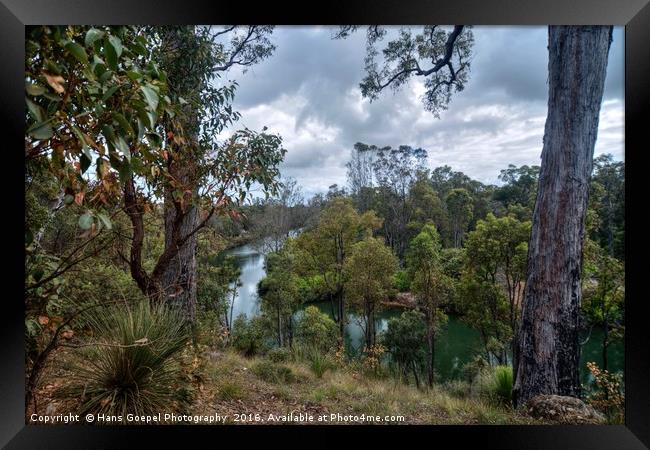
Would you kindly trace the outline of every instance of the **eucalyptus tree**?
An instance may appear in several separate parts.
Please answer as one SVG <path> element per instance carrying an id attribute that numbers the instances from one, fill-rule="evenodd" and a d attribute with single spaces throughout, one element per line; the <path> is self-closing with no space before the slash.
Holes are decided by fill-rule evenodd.
<path id="1" fill-rule="evenodd" d="M 344 336 L 346 314 L 344 265 L 355 243 L 369 236 L 381 226 L 381 221 L 372 210 L 360 215 L 354 208 L 351 199 L 343 197 L 333 197 L 320 214 L 318 223 L 312 228 L 299 235 L 292 244 L 294 250 L 297 254 L 298 258 L 296 269 L 300 275 L 321 275 L 328 295 L 332 303 L 333 314 L 339 326 L 340 336 Z"/>
<path id="2" fill-rule="evenodd" d="M 602 345 L 602 370 L 608 370 L 608 349 L 613 339 L 622 337 L 624 330 L 625 271 L 623 263 L 616 258 L 608 254 L 608 250 L 602 248 L 593 242 L 589 242 L 584 245 L 593 245 L 585 259 L 584 276 L 586 277 L 584 291 L 584 301 L 582 305 L 582 312 L 591 326 L 601 326 L 603 330 Z"/>
<path id="3" fill-rule="evenodd" d="M 426 363 L 429 388 L 433 386 L 434 380 L 435 354 L 435 333 L 448 318 L 442 308 L 452 289 L 452 281 L 444 272 L 441 260 L 441 250 L 440 237 L 435 227 L 429 224 L 424 226 L 422 230 L 410 243 L 407 255 L 407 266 L 411 281 L 411 288 L 416 297 L 418 308 L 424 315 L 426 326 L 426 334 L 427 354 Z"/>
<path id="4" fill-rule="evenodd" d="M 522 315 L 522 324 L 519 334 L 513 398 L 515 405 L 521 405 L 538 394 L 580 395 L 579 368 L 580 357 L 579 318 L 581 303 L 581 267 L 589 184 L 593 163 L 593 156 L 613 28 L 609 26 L 550 26 L 548 35 L 549 63 L 549 86 L 548 109 L 543 142 L 542 160 L 528 255 L 528 268 Z"/>
<path id="5" fill-rule="evenodd" d="M 290 236 L 292 231 L 302 227 L 307 218 L 307 209 L 302 208 L 304 199 L 300 187 L 295 179 L 289 177 L 281 180 L 277 194 L 267 199 L 261 205 L 263 210 L 252 218 L 252 231 L 258 239 L 257 245 L 264 252 L 280 252 L 285 242 Z"/>
<path id="6" fill-rule="evenodd" d="M 361 313 L 364 322 L 365 346 L 368 351 L 376 344 L 376 313 L 382 308 L 382 301 L 387 298 L 393 287 L 393 278 L 398 266 L 398 262 L 391 249 L 384 244 L 383 239 L 375 238 L 369 236 L 352 246 L 350 253 L 344 264 L 345 292 L 350 302 L 351 307 Z"/>
<path id="7" fill-rule="evenodd" d="M 468 191 L 462 188 L 452 189 L 446 196 L 445 201 L 447 208 L 453 240 L 453 246 L 457 248 L 462 246 L 464 235 L 468 227 L 473 216 L 473 201 Z"/>
<path id="8" fill-rule="evenodd" d="M 603 154 L 594 159 L 594 170 L 591 181 L 589 197 L 590 207 L 597 213 L 600 220 L 598 226 L 593 232 L 594 237 L 608 251 L 609 255 L 622 259 L 624 255 L 625 201 L 625 163 L 621 161 L 615 161 L 611 154 Z"/>
<path id="9" fill-rule="evenodd" d="M 373 170 L 373 164 L 377 156 L 378 147 L 358 142 L 354 144 L 351 154 L 350 159 L 346 164 L 347 172 L 347 179 L 351 195 L 355 200 L 358 209 L 362 212 L 364 212 L 371 208 L 374 183 Z"/>
<path id="10" fill-rule="evenodd" d="M 234 66 L 248 67 L 271 55 L 274 48 L 268 37 L 274 27 L 258 26 L 239 27 L 229 26 L 216 30 L 208 26 L 169 26 L 148 28 L 155 39 L 154 51 L 161 68 L 167 74 L 171 97 L 179 104 L 179 112 L 173 117 L 166 116 L 163 126 L 166 142 L 166 169 L 173 183 L 168 183 L 164 190 L 165 248 L 177 247 L 174 256 L 161 273 L 162 297 L 184 306 L 192 321 L 196 300 L 197 273 L 196 252 L 197 247 L 195 231 L 204 224 L 200 214 L 200 197 L 218 185 L 208 178 L 216 180 L 225 175 L 237 183 L 242 180 L 248 190 L 251 183 L 243 169 L 231 166 L 235 173 L 227 174 L 204 158 L 220 159 L 219 153 L 226 154 L 215 141 L 216 135 L 239 118 L 239 114 L 231 109 L 237 83 L 231 82 L 218 84 L 222 73 Z M 245 191 L 239 191 L 241 203 L 246 197 Z"/>
<path id="11" fill-rule="evenodd" d="M 267 316 L 270 322 L 274 322 L 278 346 L 291 346 L 293 338 L 293 317 L 300 303 L 298 295 L 297 276 L 293 270 L 295 256 L 287 248 L 267 254 L 265 263 L 267 276 L 258 283 L 258 291 L 261 301 L 262 310 Z"/>
<path id="12" fill-rule="evenodd" d="M 515 335 L 519 330 L 521 302 L 525 284 L 527 245 L 530 234 L 531 222 L 522 222 L 511 216 L 497 218 L 492 214 L 488 214 L 487 219 L 479 221 L 475 230 L 469 233 L 466 243 L 466 260 L 468 271 L 485 283 L 490 283 L 504 291 L 507 303 L 510 345 L 511 350 L 515 355 L 516 349 Z M 499 320 L 498 315 L 494 310 L 492 319 Z"/>
<path id="13" fill-rule="evenodd" d="M 396 90 L 404 85 L 413 77 L 420 77 L 424 78 L 425 92 L 422 99 L 425 109 L 433 113 L 436 117 L 440 116 L 441 111 L 446 110 L 451 100 L 452 94 L 463 90 L 468 80 L 474 39 L 471 27 L 460 25 L 449 27 L 434 25 L 426 25 L 417 34 L 410 27 L 404 27 L 391 34 L 396 34 L 381 51 L 382 59 L 376 46 L 390 34 L 388 28 L 380 26 L 368 26 L 367 31 L 367 54 L 365 60 L 366 75 L 360 84 L 361 92 L 364 97 L 374 101 L 387 86 Z M 358 25 L 341 26 L 334 38 L 344 38 L 358 29 Z"/>
<path id="14" fill-rule="evenodd" d="M 61 284 L 62 276 L 90 257 L 109 251 L 116 237 L 111 234 L 123 201 L 122 186 L 135 174 L 146 184 L 155 182 L 154 168 L 163 160 L 159 137 L 156 132 L 160 114 L 173 114 L 174 108 L 166 95 L 166 80 L 164 74 L 158 71 L 148 48 L 148 36 L 133 27 L 35 26 L 27 28 L 25 52 L 26 130 L 25 137 L 25 195 L 28 202 L 37 188 L 51 200 L 46 212 L 37 221 L 33 215 L 38 209 L 26 211 L 25 249 L 26 253 L 26 278 L 25 283 L 26 323 L 50 309 L 50 299 L 55 299 Z M 64 332 L 78 314 L 76 309 L 55 325 L 44 319 L 39 321 L 52 329 L 46 343 L 38 349 L 28 349 L 27 355 L 31 362 L 26 391 L 26 406 L 29 407 L 40 372 L 50 354 L 57 346 Z M 45 228 L 59 209 L 76 217 L 77 227 L 70 241 L 74 244 L 61 255 L 48 254 L 40 244 Z M 47 194 L 40 188 L 48 186 Z"/>

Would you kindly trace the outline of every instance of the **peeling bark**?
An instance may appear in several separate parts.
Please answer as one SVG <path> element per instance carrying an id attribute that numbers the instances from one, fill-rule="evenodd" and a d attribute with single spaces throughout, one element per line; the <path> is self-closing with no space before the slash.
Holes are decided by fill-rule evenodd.
<path id="1" fill-rule="evenodd" d="M 528 256 L 528 267 L 517 353 L 516 376 L 513 397 L 516 405 L 522 405 L 538 394 L 580 395 L 579 371 L 580 349 L 578 332 L 581 297 L 580 281 L 583 239 L 590 177 L 612 32 L 612 26 L 549 26 L 549 99 L 542 154 L 542 160 Z"/>

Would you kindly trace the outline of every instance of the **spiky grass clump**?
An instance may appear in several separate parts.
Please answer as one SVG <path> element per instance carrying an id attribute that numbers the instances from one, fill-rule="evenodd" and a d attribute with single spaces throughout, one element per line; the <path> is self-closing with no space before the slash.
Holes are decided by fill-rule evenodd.
<path id="1" fill-rule="evenodd" d="M 513 378 L 513 371 L 511 366 L 497 366 L 494 371 L 494 390 L 498 398 L 505 403 L 510 403 L 512 398 Z"/>
<path id="2" fill-rule="evenodd" d="M 140 415 L 160 412 L 174 406 L 179 399 L 177 392 L 180 370 L 177 358 L 191 335 L 180 312 L 164 305 L 151 305 L 145 300 L 131 306 L 117 305 L 101 309 L 88 319 L 94 338 L 87 348 L 80 363 L 76 369 L 76 381 L 71 391 L 81 399 L 80 414 L 95 413 L 124 416 L 129 413 Z"/>

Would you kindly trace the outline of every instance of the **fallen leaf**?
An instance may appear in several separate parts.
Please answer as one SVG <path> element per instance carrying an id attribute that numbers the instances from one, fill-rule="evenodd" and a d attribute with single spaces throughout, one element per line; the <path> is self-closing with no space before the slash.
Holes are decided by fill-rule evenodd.
<path id="1" fill-rule="evenodd" d="M 43 325 L 47 325 L 49 322 L 49 317 L 45 316 L 39 316 L 38 319 L 39 324 Z"/>

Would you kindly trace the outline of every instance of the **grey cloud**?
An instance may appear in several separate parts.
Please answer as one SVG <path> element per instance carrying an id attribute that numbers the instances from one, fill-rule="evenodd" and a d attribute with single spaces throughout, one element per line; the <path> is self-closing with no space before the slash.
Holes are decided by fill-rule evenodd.
<path id="1" fill-rule="evenodd" d="M 306 195 L 325 190 L 330 184 L 345 184 L 345 163 L 355 142 L 396 146 L 402 144 L 422 147 L 429 150 L 430 167 L 446 164 L 484 182 L 495 182 L 500 170 L 510 164 L 539 164 L 547 98 L 547 27 L 474 27 L 475 47 L 470 78 L 465 90 L 454 96 L 449 108 L 438 121 L 425 111 L 415 90 L 420 80 L 414 80 L 397 92 L 386 91 L 373 103 L 361 98 L 358 85 L 364 75 L 365 35 L 362 31 L 345 40 L 331 40 L 333 29 L 325 27 L 277 27 L 272 39 L 278 48 L 272 57 L 243 74 L 235 71 L 229 75 L 239 81 L 234 107 L 242 113 L 242 120 L 231 129 L 243 126 L 259 129 L 266 124 L 282 135 L 288 152 L 282 167 L 283 175 L 296 177 Z M 605 99 L 619 101 L 604 108 L 611 112 L 623 107 L 623 28 L 616 27 L 610 52 Z M 623 131 L 620 114 L 602 114 L 597 151 L 623 156 Z"/>

